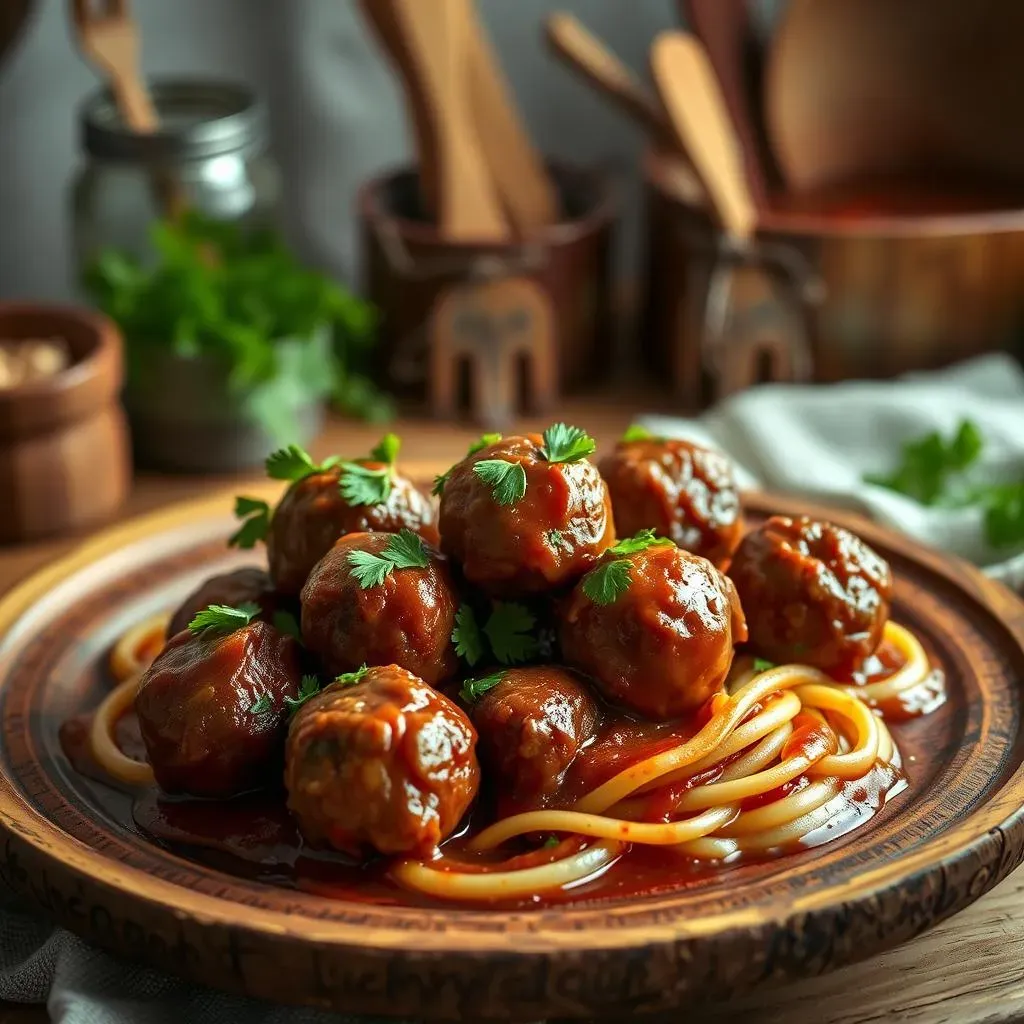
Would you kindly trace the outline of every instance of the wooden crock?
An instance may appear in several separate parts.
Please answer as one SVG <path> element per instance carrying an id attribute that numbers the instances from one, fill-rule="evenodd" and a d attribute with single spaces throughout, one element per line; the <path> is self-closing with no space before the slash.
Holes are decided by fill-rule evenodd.
<path id="1" fill-rule="evenodd" d="M 1018 333 L 1024 324 L 1024 189 L 986 188 L 970 182 L 940 190 L 936 182 L 864 182 L 818 194 L 772 200 L 761 219 L 761 239 L 783 242 L 804 254 L 825 285 L 825 302 L 808 316 L 816 380 L 886 377 L 945 365 L 994 349 L 1019 347 Z M 695 307 L 704 297 L 692 271 L 704 252 L 712 252 L 714 233 L 706 214 L 677 198 L 655 153 L 645 159 L 648 231 L 644 345 L 647 365 L 659 373 L 670 372 L 677 344 L 692 352 L 697 347 Z"/>
<path id="2" fill-rule="evenodd" d="M 437 227 L 422 215 L 415 171 L 407 168 L 382 174 L 363 185 L 357 200 L 364 254 L 365 294 L 382 311 L 378 369 L 390 387 L 410 395 L 423 395 L 425 388 L 427 344 L 424 330 L 437 299 L 482 259 L 493 258 L 510 266 L 510 272 L 534 281 L 548 294 L 554 311 L 559 386 L 568 391 L 598 379 L 608 362 L 612 341 L 610 264 L 614 224 L 619 210 L 607 176 L 558 164 L 549 168 L 558 187 L 565 218 L 530 237 L 503 243 L 451 242 L 440 238 Z"/>
<path id="3" fill-rule="evenodd" d="M 91 525 L 111 515 L 122 504 L 130 485 L 130 462 L 127 424 L 118 400 L 123 377 L 121 336 L 112 322 L 100 315 L 80 308 L 23 304 L 0 304 L 0 340 L 62 337 L 71 351 L 73 364 L 54 377 L 11 389 L 0 389 L 0 543 L 24 541 Z"/>

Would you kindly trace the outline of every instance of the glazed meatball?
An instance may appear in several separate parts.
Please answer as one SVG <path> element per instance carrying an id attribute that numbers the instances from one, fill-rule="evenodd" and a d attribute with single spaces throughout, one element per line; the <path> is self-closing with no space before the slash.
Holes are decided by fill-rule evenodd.
<path id="1" fill-rule="evenodd" d="M 505 438 L 468 456 L 451 470 L 445 482 L 440 503 L 439 522 L 443 550 L 459 564 L 467 581 L 490 595 L 501 597 L 524 596 L 571 584 L 596 561 L 599 555 L 614 541 L 614 526 L 607 488 L 596 467 L 588 461 L 550 462 L 543 456 L 541 436 Z M 495 494 L 495 486 L 479 475 L 475 467 L 490 459 L 521 466 L 525 474 L 525 493 L 517 500 L 503 504 Z"/>
<path id="2" fill-rule="evenodd" d="M 207 797 L 226 797 L 256 787 L 279 771 L 287 720 L 285 697 L 296 698 L 300 686 L 299 644 L 259 619 L 228 635 L 182 632 L 171 639 L 141 680 L 135 704 L 142 736 L 157 781 L 164 791 Z"/>
<path id="3" fill-rule="evenodd" d="M 451 639 L 459 602 L 445 563 L 436 550 L 409 533 L 401 535 L 419 543 L 425 567 L 395 567 L 379 582 L 359 577 L 351 559 L 362 553 L 380 559 L 397 537 L 390 533 L 355 533 L 339 539 L 310 574 L 301 594 L 301 625 L 304 642 L 332 675 L 353 671 L 362 665 L 399 664 L 432 685 L 449 678 L 457 669 L 457 657 Z"/>
<path id="4" fill-rule="evenodd" d="M 563 775 L 582 747 L 595 736 L 600 714 L 598 704 L 586 685 L 569 671 L 551 665 L 508 669 L 498 685 L 485 692 L 472 707 L 472 718 L 479 734 L 479 755 L 485 771 L 485 778 L 497 779 L 500 798 L 516 810 L 543 806 L 546 800 L 555 794 Z"/>
<path id="5" fill-rule="evenodd" d="M 631 536 L 646 528 L 653 529 L 657 535 L 671 538 L 678 546 L 708 559 L 721 569 L 726 567 L 742 537 L 742 517 L 739 496 L 730 461 L 722 454 L 682 440 L 662 440 L 653 438 L 619 443 L 614 452 L 600 461 L 600 470 L 610 492 L 617 532 L 623 536 Z"/>
<path id="6" fill-rule="evenodd" d="M 276 610 L 283 610 L 283 603 L 274 592 L 269 575 L 261 569 L 249 567 L 209 578 L 187 597 L 172 617 L 168 629 L 168 638 L 186 629 L 197 613 L 213 604 L 236 607 L 249 602 L 255 603 L 261 607 L 261 616 L 270 619 Z"/>
<path id="7" fill-rule="evenodd" d="M 595 572 L 607 574 L 608 561 L 624 562 L 616 577 L 626 583 L 617 593 L 594 587 L 595 579 L 588 574 L 574 589 L 562 613 L 560 633 L 563 653 L 568 661 L 592 677 L 607 699 L 654 720 L 666 720 L 695 710 L 722 688 L 733 659 L 734 643 L 747 639 L 744 618 L 733 584 L 705 559 L 665 543 L 619 558 L 610 552 Z"/>
<path id="8" fill-rule="evenodd" d="M 335 467 L 325 472 L 314 474 L 292 485 L 274 511 L 267 539 L 267 548 L 270 573 L 276 588 L 289 595 L 298 595 L 314 565 L 324 556 L 338 538 L 349 533 L 371 531 L 397 531 L 405 527 L 418 533 L 431 543 L 437 544 L 438 536 L 431 502 L 411 481 L 397 474 L 392 476 L 389 496 L 385 502 L 371 505 L 352 505 L 340 494 L 339 485 L 342 469 Z M 384 468 L 383 464 L 360 459 L 359 464 L 372 469 Z"/>
<path id="9" fill-rule="evenodd" d="M 359 857 L 375 849 L 378 853 L 428 856 L 456 828 L 476 794 L 481 776 L 475 752 L 477 735 L 467 716 L 455 705 L 405 669 L 390 665 L 369 669 L 355 684 L 333 683 L 306 703 L 295 715 L 288 733 L 285 776 L 289 807 L 306 839 Z"/>
<path id="10" fill-rule="evenodd" d="M 888 564 L 874 550 L 844 528 L 806 518 L 773 517 L 743 538 L 729 570 L 748 618 L 752 650 L 775 663 L 798 662 L 847 678 L 878 648 L 888 616 L 892 591 L 892 576 Z"/>

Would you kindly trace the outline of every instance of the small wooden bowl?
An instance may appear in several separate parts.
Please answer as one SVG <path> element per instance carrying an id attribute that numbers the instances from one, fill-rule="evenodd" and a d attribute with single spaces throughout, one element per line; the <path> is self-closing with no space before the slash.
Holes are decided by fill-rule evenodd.
<path id="1" fill-rule="evenodd" d="M 772 197 L 761 214 L 759 238 L 783 244 L 802 254 L 824 285 L 824 302 L 807 316 L 816 380 L 886 377 L 938 367 L 1012 344 L 1024 323 L 1024 305 L 1019 284 L 1024 270 L 1024 191 L 975 180 L 885 180 L 865 180 L 811 195 Z M 673 374 L 673 368 L 700 366 L 695 304 L 704 303 L 703 287 L 714 246 L 715 232 L 707 215 L 676 194 L 662 162 L 652 152 L 645 163 L 648 203 L 648 260 L 645 339 L 647 363 L 656 373 Z"/>
<path id="2" fill-rule="evenodd" d="M 106 317 L 81 308 L 23 304 L 0 304 L 0 341 L 61 337 L 69 347 L 73 364 L 51 378 L 0 391 L 0 537 L 0 543 L 24 541 L 88 526 L 107 518 L 122 504 L 130 485 L 130 462 L 127 426 L 118 398 L 123 378 L 121 335 Z"/>

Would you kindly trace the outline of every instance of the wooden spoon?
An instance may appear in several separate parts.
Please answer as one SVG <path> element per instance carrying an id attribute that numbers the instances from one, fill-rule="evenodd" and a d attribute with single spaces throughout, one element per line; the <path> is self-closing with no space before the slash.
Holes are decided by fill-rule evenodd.
<path id="1" fill-rule="evenodd" d="M 484 157 L 506 212 L 513 226 L 520 234 L 528 234 L 559 219 L 559 199 L 540 156 L 534 149 L 513 101 L 496 56 L 471 0 L 446 0 L 455 16 L 463 21 L 469 71 L 468 82 L 461 86 L 469 92 L 474 123 Z"/>
<path id="2" fill-rule="evenodd" d="M 659 35 L 653 45 L 650 58 L 652 72 L 665 110 L 680 146 L 689 157 L 710 198 L 722 227 L 737 240 L 745 241 L 751 237 L 756 227 L 757 213 L 744 172 L 741 153 L 725 103 L 705 51 L 695 38 L 684 32 L 670 31 Z"/>
<path id="3" fill-rule="evenodd" d="M 423 0 L 392 0 L 395 17 L 407 42 L 419 88 L 429 109 L 436 144 L 438 181 L 438 222 L 442 236 L 452 241 L 499 241 L 508 238 L 509 232 L 492 178 L 478 143 L 466 86 L 468 78 L 468 27 L 464 12 L 442 0 L 424 4 Z"/>

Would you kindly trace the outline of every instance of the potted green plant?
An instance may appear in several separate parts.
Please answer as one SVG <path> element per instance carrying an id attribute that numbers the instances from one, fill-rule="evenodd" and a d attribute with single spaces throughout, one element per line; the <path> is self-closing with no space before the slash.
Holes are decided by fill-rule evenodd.
<path id="1" fill-rule="evenodd" d="M 237 224 L 214 221 L 190 211 L 175 222 L 157 222 L 151 230 L 157 260 L 148 266 L 122 251 L 103 250 L 86 270 L 84 284 L 98 306 L 120 326 L 126 341 L 127 372 L 124 402 L 131 424 L 137 462 L 155 468 L 216 472 L 257 465 L 275 448 L 308 442 L 321 428 L 325 403 L 333 399 L 344 411 L 369 419 L 387 419 L 391 404 L 366 379 L 351 370 L 374 342 L 376 319 L 374 308 L 325 276 L 301 265 L 275 232 L 247 230 Z"/>

